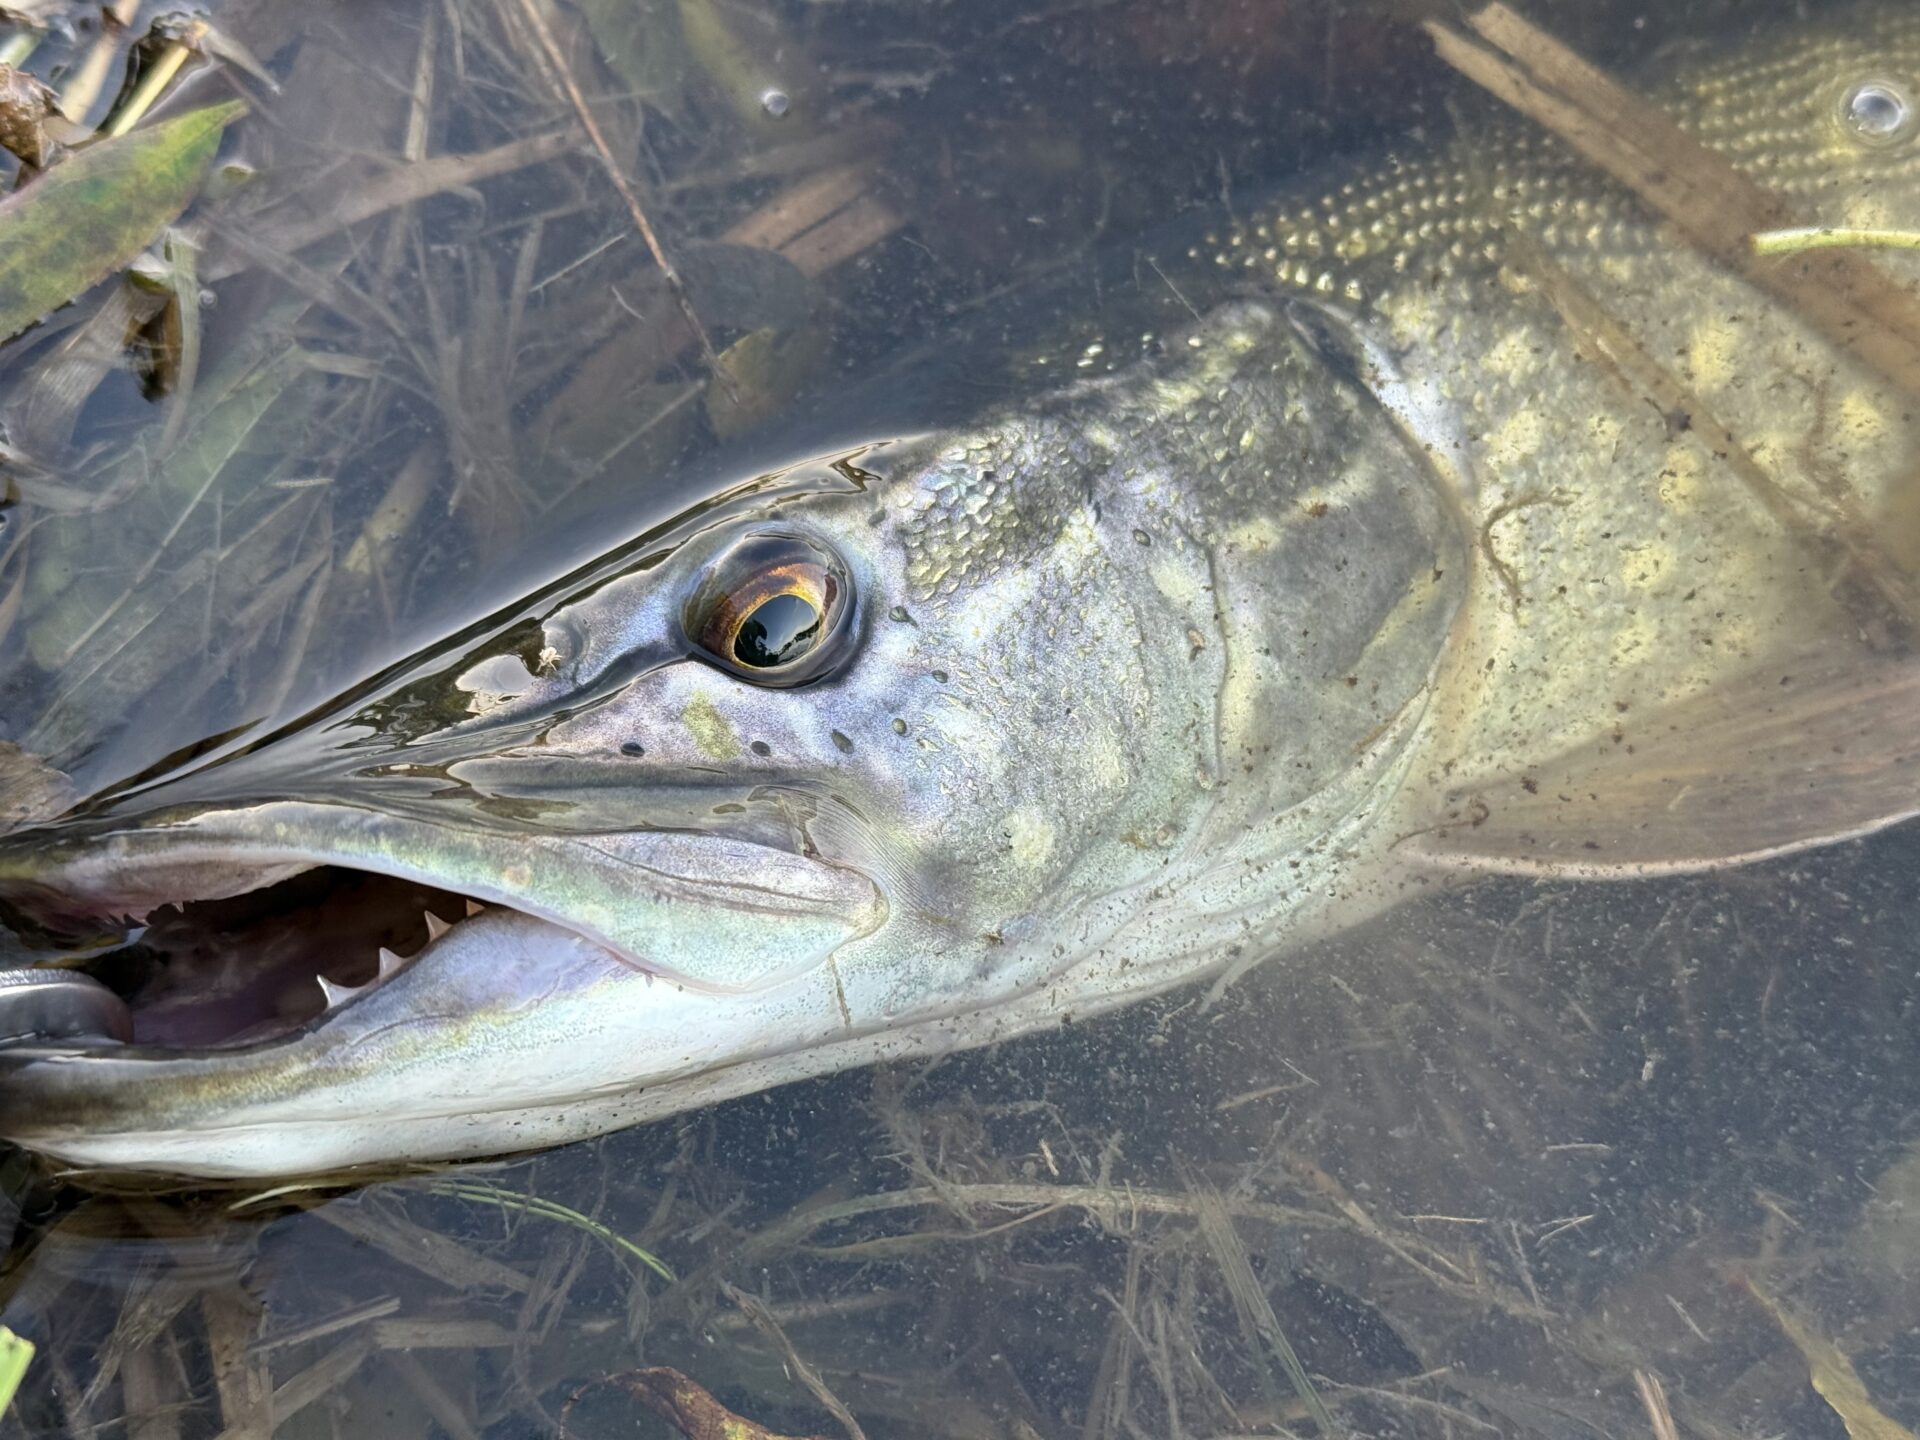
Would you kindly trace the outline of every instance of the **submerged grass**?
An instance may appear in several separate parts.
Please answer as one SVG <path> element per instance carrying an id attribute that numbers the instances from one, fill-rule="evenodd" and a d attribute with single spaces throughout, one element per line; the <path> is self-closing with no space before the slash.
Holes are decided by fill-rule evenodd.
<path id="1" fill-rule="evenodd" d="M 428 1191 L 554 1221 L 574 1227 L 592 1236 L 613 1251 L 637 1262 L 670 1284 L 676 1279 L 673 1271 L 654 1254 L 585 1214 L 551 1199 L 509 1191 L 496 1186 L 454 1180 L 430 1181 L 423 1187 Z"/>
<path id="2" fill-rule="evenodd" d="M 972 1440 L 1196 1440 L 1200 1437 L 1822 1433 L 1870 1414 L 1905 1424 L 1919 1243 L 1893 1177 L 1916 1101 L 1913 846 L 1894 837 L 1877 850 L 1779 865 L 1762 875 L 1576 897 L 1518 884 L 1404 918 L 1200 1005 L 1187 997 L 1000 1052 L 811 1083 L 513 1165 L 509 1184 L 467 1172 L 329 1196 L 306 1187 L 170 1202 L 25 1186 L 33 1218 L 0 1283 L 20 1392 L 0 1434 L 89 1434 L 118 1423 L 134 1436 L 550 1435 L 581 1388 L 573 1434 L 630 1433 L 615 1376 L 679 1377 L 768 1433 Z M 128 657 L 166 655 L 169 690 L 271 709 L 337 664 L 395 652 L 468 575 L 511 591 L 514 547 L 595 503 L 622 496 L 888 346 L 1124 226 L 1216 197 L 1218 175 L 1165 183 L 1102 139 L 1114 118 L 1069 85 L 1014 84 L 1028 111 L 983 109 L 975 72 L 1015 75 L 1036 36 L 1113 87 L 1337 97 L 1335 70 L 1392 51 L 1334 44 L 1355 13 L 1371 46 L 1403 33 L 1365 6 L 1287 7 L 1315 21 L 1313 54 L 1262 58 L 1235 29 L 1170 35 L 1145 5 L 1001 7 L 938 38 L 884 6 L 765 6 L 805 129 L 742 107 L 741 6 L 481 3 L 382 12 L 290 50 L 268 124 L 240 129 L 261 178 L 194 216 L 195 262 L 172 285 L 212 287 L 190 399 L 129 415 L 127 360 L 81 342 L 124 330 L 123 311 L 90 300 L 0 359 L 0 405 L 33 420 L 32 555 L 73 558 L 35 591 L 0 572 L 1 621 L 56 639 L 13 702 L 41 714 L 88 686 L 62 753 L 132 771 L 207 729 L 185 700 L 175 734 Z M 1806 1319 L 1788 1333 L 1725 1281 L 1733 1263 Z M 288 0 L 250 48 L 278 56 L 301 11 Z M 224 571 L 195 570 L 172 544 L 196 524 Z M 166 606 L 125 603 L 125 578 L 167 576 Z M 244 415 L 222 407 L 247 375 L 280 388 Z M 166 652 L 152 634 L 192 615 L 191 645 Z M 1232 51 L 1217 75 L 1192 53 Z"/>

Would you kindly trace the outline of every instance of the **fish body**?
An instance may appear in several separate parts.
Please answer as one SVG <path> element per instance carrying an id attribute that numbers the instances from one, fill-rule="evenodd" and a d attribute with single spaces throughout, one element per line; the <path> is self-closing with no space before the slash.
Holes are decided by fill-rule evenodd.
<path id="1" fill-rule="evenodd" d="M 495 1153 L 572 1140 L 815 1073 L 1002 1040 L 1273 957 L 1461 873 L 1631 874 L 1722 863 L 1866 831 L 1912 812 L 1913 682 L 1891 619 L 1835 568 L 1851 534 L 1898 573 L 1916 427 L 1910 400 L 1781 305 L 1725 271 L 1544 133 L 1497 121 L 1335 184 L 1304 188 L 1144 268 L 1159 316 L 1035 360 L 1025 393 L 959 425 L 875 439 L 713 507 L 419 662 L 296 733 L 0 846 L 0 894 L 21 929 L 71 940 L 178 901 L 228 902 L 333 866 L 464 898 L 471 915 L 437 915 L 412 956 L 334 952 L 332 927 L 285 952 L 309 999 L 189 1046 L 133 998 L 131 1045 L 52 1039 L 0 1049 L 0 1134 L 78 1165 L 243 1178 Z M 1761 32 L 1741 54 L 1677 58 L 1650 92 L 1696 134 L 1823 223 L 1920 229 L 1920 141 L 1859 126 L 1861 86 L 1920 94 L 1920 14 L 1870 5 L 1810 28 Z"/>

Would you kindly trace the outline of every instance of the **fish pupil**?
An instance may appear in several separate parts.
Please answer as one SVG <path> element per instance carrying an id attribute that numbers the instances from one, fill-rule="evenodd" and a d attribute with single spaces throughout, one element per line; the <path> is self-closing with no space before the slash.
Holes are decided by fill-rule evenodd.
<path id="1" fill-rule="evenodd" d="M 758 606 L 741 625 L 734 642 L 734 656 L 740 663 L 753 668 L 769 668 L 785 664 L 806 654 L 818 640 L 822 616 L 818 609 L 804 597 L 792 593 L 773 596 Z"/>

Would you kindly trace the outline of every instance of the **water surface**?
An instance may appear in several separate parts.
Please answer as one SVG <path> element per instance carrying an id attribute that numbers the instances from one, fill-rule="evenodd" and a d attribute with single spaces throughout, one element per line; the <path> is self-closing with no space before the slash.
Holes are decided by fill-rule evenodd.
<path id="1" fill-rule="evenodd" d="M 14 1154 L 0 1163 L 14 1242 L 0 1279 L 0 1320 L 40 1348 L 0 1435 L 548 1435 L 576 1391 L 641 1366 L 673 1366 L 780 1434 L 838 1433 L 790 1359 L 720 1282 L 763 1301 L 796 1352 L 872 1436 L 1079 1437 L 1314 1434 L 1457 1436 L 1843 1434 L 1866 1413 L 1834 1386 L 1846 1363 L 1890 1423 L 1920 1424 L 1912 1271 L 1920 1261 L 1914 1138 L 1917 858 L 1911 829 L 1712 875 L 1603 885 L 1489 879 L 1253 972 L 1219 995 L 1187 990 L 1106 1020 L 979 1053 L 810 1081 L 553 1153 L 342 1191 L 123 1193 L 76 1186 Z M 94 294 L 0 355 L 8 429 L 61 483 L 23 478 L 0 589 L 13 594 L 0 669 L 7 738 L 65 776 L 29 817 L 264 733 L 625 537 L 927 398 L 888 380 L 902 354 L 986 355 L 952 383 L 1002 388 L 991 367 L 1041 331 L 1022 295 L 1085 295 L 1105 266 L 1296 176 L 1423 144 L 1479 111 L 1396 6 L 1259 0 L 1223 5 L 588 4 L 552 12 L 708 336 L 702 345 L 596 160 L 547 138 L 571 123 L 512 3 L 326 11 L 268 3 L 217 14 L 281 88 L 210 66 L 180 106 L 240 89 L 257 107 L 228 148 L 258 176 L 189 214 L 206 294 L 194 395 L 153 402 L 117 367 L 56 423 L 45 356 L 100 312 Z M 1556 4 L 1526 9 L 1595 60 L 1630 70 L 1676 39 L 1730 46 L 1781 6 Z M 231 444 L 195 490 L 151 481 L 174 404 L 232 404 Z M 663 1434 L 616 1385 L 590 1389 L 569 1421 L 579 1435 Z M 489 157 L 420 179 L 429 156 Z"/>

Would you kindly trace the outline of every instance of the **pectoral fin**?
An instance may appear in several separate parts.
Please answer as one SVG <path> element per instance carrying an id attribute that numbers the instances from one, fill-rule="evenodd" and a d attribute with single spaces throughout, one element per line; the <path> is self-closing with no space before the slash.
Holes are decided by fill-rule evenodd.
<path id="1" fill-rule="evenodd" d="M 1548 761 L 1449 789 L 1443 822 L 1414 830 L 1396 848 L 1417 863 L 1464 870 L 1597 878 L 1694 871 L 1745 862 L 1870 833 L 1920 812 L 1920 660 L 1847 653 L 1766 668 L 1649 714 L 1623 713 L 1612 732 Z"/>

